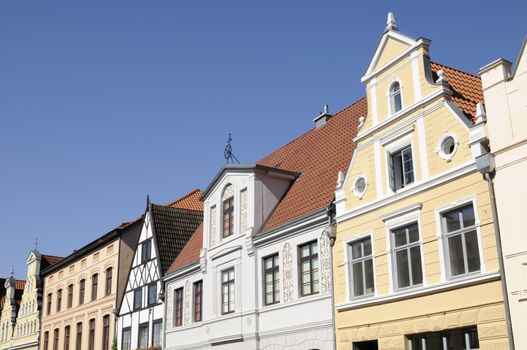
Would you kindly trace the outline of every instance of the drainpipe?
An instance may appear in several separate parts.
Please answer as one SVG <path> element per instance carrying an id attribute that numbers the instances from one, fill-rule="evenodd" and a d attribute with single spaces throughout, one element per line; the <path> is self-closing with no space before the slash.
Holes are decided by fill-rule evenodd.
<path id="1" fill-rule="evenodd" d="M 332 331 L 333 345 L 333 349 L 336 350 L 337 346 L 336 328 L 335 311 L 334 288 L 334 284 L 333 259 L 333 247 L 335 243 L 336 239 L 336 233 L 335 210 L 334 200 L 327 209 L 328 221 L 328 234 L 330 241 L 330 263 L 331 285 L 331 297 L 332 319 Z"/>
<path id="2" fill-rule="evenodd" d="M 493 219 L 499 266 L 501 278 L 501 285 L 504 298 L 505 315 L 508 337 L 509 349 L 514 350 L 515 348 L 514 343 L 513 332 L 510 313 L 508 291 L 504 266 L 504 262 L 502 250 L 501 238 L 497 208 L 493 180 L 492 180 L 495 173 L 494 155 L 490 153 L 486 153 L 476 158 L 476 165 L 479 172 L 481 173 L 488 184 L 489 195 Z"/>

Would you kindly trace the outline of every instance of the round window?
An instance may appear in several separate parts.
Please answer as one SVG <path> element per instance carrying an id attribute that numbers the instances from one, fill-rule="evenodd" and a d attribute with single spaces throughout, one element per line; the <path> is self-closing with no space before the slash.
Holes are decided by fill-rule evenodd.
<path id="1" fill-rule="evenodd" d="M 454 152 L 456 144 L 454 139 L 452 136 L 448 136 L 442 140 L 441 148 L 442 152 L 446 155 L 452 155 Z"/>
<path id="2" fill-rule="evenodd" d="M 364 194 L 367 185 L 366 180 L 363 176 L 359 176 L 355 182 L 354 188 L 354 192 L 356 196 L 360 197 Z"/>

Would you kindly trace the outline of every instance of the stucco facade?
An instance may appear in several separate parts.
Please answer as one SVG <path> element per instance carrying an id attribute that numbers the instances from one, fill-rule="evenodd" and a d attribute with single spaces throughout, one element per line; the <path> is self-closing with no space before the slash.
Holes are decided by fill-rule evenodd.
<path id="1" fill-rule="evenodd" d="M 490 142 L 495 160 L 495 175 L 494 179 L 498 214 L 507 282 L 510 312 L 516 349 L 527 349 L 527 335 L 524 330 L 527 323 L 527 237 L 521 228 L 525 225 L 524 216 L 527 211 L 527 187 L 518 182 L 527 177 L 527 106 L 525 102 L 527 94 L 527 38 L 523 44 L 519 57 L 513 71 L 511 62 L 503 60 L 495 61 L 480 70 L 485 98 Z"/>
<path id="2" fill-rule="evenodd" d="M 465 96 L 460 86 L 464 80 L 470 82 L 467 91 L 478 88 L 477 78 L 450 68 L 429 62 L 429 40 L 411 38 L 399 32 L 392 15 L 366 73 L 361 79 L 366 85 L 368 113 L 358 126 L 357 145 L 348 171 L 336 187 L 337 238 L 333 249 L 335 316 L 338 349 L 370 350 L 377 349 L 422 349 L 424 345 L 436 349 L 508 349 L 507 336 L 493 220 L 487 184 L 477 170 L 475 159 L 486 152 L 486 127 L 483 119 L 475 114 L 477 99 Z"/>

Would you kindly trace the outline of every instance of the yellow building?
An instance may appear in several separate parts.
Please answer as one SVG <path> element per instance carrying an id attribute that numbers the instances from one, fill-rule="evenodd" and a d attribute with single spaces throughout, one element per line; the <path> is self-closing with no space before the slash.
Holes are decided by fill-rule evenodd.
<path id="1" fill-rule="evenodd" d="M 424 38 L 414 39 L 399 32 L 393 16 L 389 13 L 387 26 L 362 81 L 366 86 L 368 114 L 360 119 L 354 154 L 346 175 L 340 174 L 336 192 L 337 239 L 333 248 L 335 316 L 337 348 L 362 350 L 381 349 L 508 349 L 508 343 L 493 219 L 487 184 L 478 171 L 475 158 L 486 154 L 486 127 L 483 113 L 481 83 L 478 77 L 430 61 L 429 52 L 430 41 Z"/>

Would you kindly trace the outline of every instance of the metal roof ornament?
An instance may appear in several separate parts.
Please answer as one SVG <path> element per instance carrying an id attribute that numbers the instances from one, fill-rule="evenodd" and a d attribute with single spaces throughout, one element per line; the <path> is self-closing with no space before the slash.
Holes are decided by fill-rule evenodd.
<path id="1" fill-rule="evenodd" d="M 239 160 L 236 158 L 232 152 L 232 147 L 231 142 L 232 140 L 231 133 L 229 133 L 228 140 L 227 144 L 224 151 L 224 156 L 226 160 L 226 164 L 229 164 L 229 160 L 233 165 L 236 161 L 236 163 L 240 164 Z"/>

